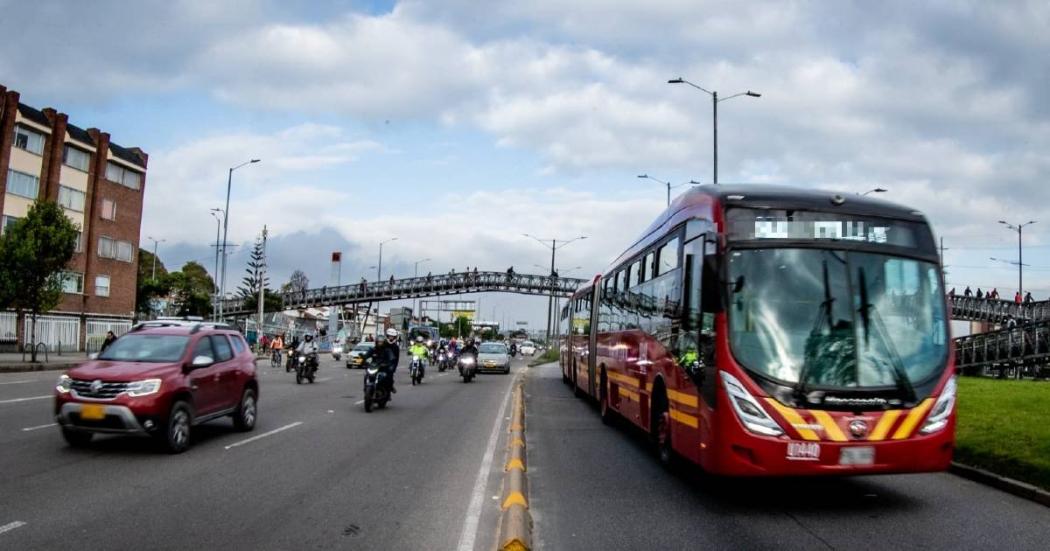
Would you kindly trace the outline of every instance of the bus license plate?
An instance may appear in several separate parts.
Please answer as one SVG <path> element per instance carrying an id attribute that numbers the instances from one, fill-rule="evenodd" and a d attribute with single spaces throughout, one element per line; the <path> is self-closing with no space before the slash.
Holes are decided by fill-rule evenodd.
<path id="1" fill-rule="evenodd" d="M 875 451 L 873 447 L 848 447 L 841 448 L 839 464 L 846 466 L 866 466 L 874 464 Z"/>
<path id="2" fill-rule="evenodd" d="M 820 444 L 813 442 L 787 442 L 787 454 L 786 456 L 788 460 L 815 461 L 819 460 L 820 454 Z"/>

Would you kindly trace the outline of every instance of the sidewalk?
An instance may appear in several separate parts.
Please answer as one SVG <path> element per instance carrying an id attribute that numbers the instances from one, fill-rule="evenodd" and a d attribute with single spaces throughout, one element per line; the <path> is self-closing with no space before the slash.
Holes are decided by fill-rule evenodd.
<path id="1" fill-rule="evenodd" d="M 0 373 L 55 370 L 62 370 L 71 368 L 87 359 L 87 354 L 80 352 L 67 352 L 60 356 L 55 353 L 50 353 L 46 362 L 44 353 L 42 351 L 37 355 L 38 363 L 30 363 L 30 354 L 26 352 L 24 362 L 22 353 L 0 353 Z"/>

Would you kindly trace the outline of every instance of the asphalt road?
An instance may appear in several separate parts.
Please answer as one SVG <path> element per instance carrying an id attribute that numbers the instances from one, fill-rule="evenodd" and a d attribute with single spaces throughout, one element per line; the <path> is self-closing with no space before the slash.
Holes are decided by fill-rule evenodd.
<path id="1" fill-rule="evenodd" d="M 68 448 L 53 423 L 50 394 L 59 372 L 0 374 L 0 549 L 486 549 L 493 549 L 497 524 L 506 420 L 497 417 L 522 364 L 516 361 L 513 375 L 481 375 L 472 385 L 432 368 L 421 387 L 410 386 L 404 366 L 398 372 L 398 393 L 387 409 L 366 414 L 361 403 L 361 374 L 326 358 L 314 385 L 295 385 L 294 377 L 261 361 L 259 421 L 253 433 L 237 433 L 227 418 L 195 428 L 193 448 L 175 457 L 157 451 L 149 439 L 129 437 L 98 437 L 89 449 Z M 482 463 L 490 444 L 495 451 L 494 470 Z"/>
<path id="2" fill-rule="evenodd" d="M 535 548 L 548 550 L 685 549 L 1041 549 L 1050 549 L 1050 509 L 947 473 L 828 479 L 760 480 L 717 480 L 688 469 L 665 471 L 649 452 L 645 438 L 628 428 L 603 426 L 593 406 L 573 397 L 571 390 L 563 384 L 556 364 L 530 369 L 526 381 L 526 422 L 531 510 L 535 524 Z"/>

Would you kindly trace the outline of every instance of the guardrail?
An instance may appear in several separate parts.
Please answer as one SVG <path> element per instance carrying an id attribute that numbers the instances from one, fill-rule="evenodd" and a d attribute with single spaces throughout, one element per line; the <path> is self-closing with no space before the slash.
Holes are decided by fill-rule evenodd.
<path id="1" fill-rule="evenodd" d="M 523 274 L 509 274 L 505 272 L 471 272 L 469 273 L 445 274 L 378 282 L 365 282 L 335 287 L 325 287 L 281 294 L 282 303 L 285 310 L 387 301 L 479 292 L 508 292 L 521 294 L 569 296 L 586 281 L 581 279 Z M 235 317 L 253 314 L 252 310 L 244 308 L 244 298 L 223 300 L 224 315 Z"/>
<path id="2" fill-rule="evenodd" d="M 960 296 L 948 296 L 951 309 L 951 318 L 956 320 L 969 321 L 987 321 L 995 323 L 1002 323 L 1011 317 L 1018 320 L 1039 321 L 1050 319 L 1050 301 L 1040 301 L 1027 304 L 1017 304 L 1011 301 Z"/>

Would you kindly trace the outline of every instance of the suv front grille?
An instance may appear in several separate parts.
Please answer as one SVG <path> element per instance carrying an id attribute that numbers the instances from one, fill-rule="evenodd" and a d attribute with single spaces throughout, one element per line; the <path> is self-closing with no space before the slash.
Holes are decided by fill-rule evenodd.
<path id="1" fill-rule="evenodd" d="M 71 385 L 72 390 L 80 397 L 98 399 L 112 399 L 126 390 L 128 382 L 102 382 L 101 386 L 97 391 L 92 389 L 93 380 L 81 380 L 73 379 Z"/>

